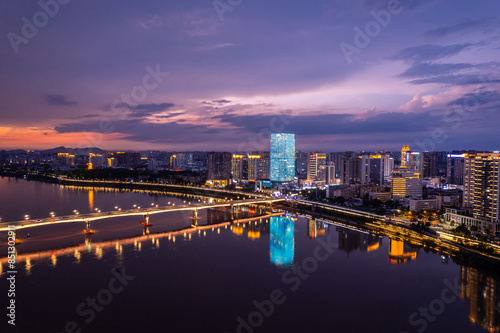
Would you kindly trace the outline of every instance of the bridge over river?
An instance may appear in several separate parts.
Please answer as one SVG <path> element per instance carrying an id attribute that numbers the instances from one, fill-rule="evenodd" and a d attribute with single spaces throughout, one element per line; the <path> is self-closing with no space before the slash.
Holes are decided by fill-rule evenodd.
<path id="1" fill-rule="evenodd" d="M 31 228 L 50 225 L 55 225 L 63 223 L 84 222 L 87 226 L 87 231 L 89 231 L 90 223 L 93 221 L 128 216 L 143 216 L 146 220 L 146 224 L 149 224 L 149 215 L 179 211 L 191 211 L 193 219 L 197 219 L 199 210 L 221 207 L 229 207 L 232 211 L 239 206 L 265 204 L 270 205 L 276 202 L 284 201 L 286 199 L 278 198 L 268 198 L 263 197 L 254 199 L 231 200 L 220 203 L 209 204 L 205 203 L 181 205 L 174 205 L 159 207 L 154 207 L 141 209 L 119 210 L 104 212 L 99 212 L 84 214 L 79 214 L 57 217 L 50 217 L 41 219 L 25 220 L 9 222 L 4 222 L 0 223 L 0 231 L 7 231 L 13 227 L 19 229 Z"/>

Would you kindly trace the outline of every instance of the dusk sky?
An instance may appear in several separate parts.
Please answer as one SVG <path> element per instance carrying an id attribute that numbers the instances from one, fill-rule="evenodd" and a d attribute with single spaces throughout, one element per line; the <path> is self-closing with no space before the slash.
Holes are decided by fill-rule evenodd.
<path id="1" fill-rule="evenodd" d="M 296 133 L 297 149 L 328 151 L 398 149 L 405 143 L 415 150 L 444 150 L 461 149 L 500 150 L 500 1 L 430 0 L 361 0 L 314 1 L 294 0 L 149 1 L 43 0 L 48 15 L 36 1 L 3 1 L 0 6 L 0 85 L 0 149 L 46 149 L 63 145 L 67 147 L 98 147 L 111 150 L 200 150 L 235 151 L 269 149 L 269 132 Z"/>

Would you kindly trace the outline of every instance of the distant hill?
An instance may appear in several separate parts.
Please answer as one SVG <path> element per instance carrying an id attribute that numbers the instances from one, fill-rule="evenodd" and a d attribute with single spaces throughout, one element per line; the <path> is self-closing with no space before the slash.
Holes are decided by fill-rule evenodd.
<path id="1" fill-rule="evenodd" d="M 102 150 L 102 149 L 94 147 L 79 148 L 77 149 L 73 148 L 69 148 L 62 146 L 46 150 L 40 151 L 43 153 L 59 153 L 80 154 L 86 154 L 91 153 L 102 154 L 106 152 L 107 151 Z"/>
<path id="2" fill-rule="evenodd" d="M 80 149 L 73 148 L 69 148 L 62 146 L 54 148 L 45 150 L 40 150 L 41 153 L 53 154 L 62 153 L 67 153 L 75 155 L 78 154 L 90 154 L 88 153 L 102 154 L 107 152 L 99 148 L 94 147 L 78 148 Z M 26 153 L 26 150 L 17 149 L 15 150 L 9 150 L 5 151 L 5 153 L 10 154 L 19 154 Z"/>

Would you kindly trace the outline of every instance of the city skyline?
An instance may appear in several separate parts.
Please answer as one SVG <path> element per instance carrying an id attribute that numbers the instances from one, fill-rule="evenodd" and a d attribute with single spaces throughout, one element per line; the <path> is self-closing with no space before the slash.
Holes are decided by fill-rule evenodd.
<path id="1" fill-rule="evenodd" d="M 0 282 L 6 311 L 0 332 L 184 332 L 426 332 L 500 332 L 500 1 L 440 0 L 193 0 L 189 1 L 147 0 L 38 0 L 34 1 L 3 1 L 0 6 L 0 238 Z"/>
<path id="2" fill-rule="evenodd" d="M 0 149 L 46 149 L 59 146 L 88 147 L 117 150 L 127 146 L 132 150 L 213 150 L 214 145 L 220 151 L 261 150 L 272 132 L 296 133 L 298 148 L 305 151 L 396 150 L 403 143 L 438 151 L 459 149 L 498 150 L 500 113 L 498 48 L 500 24 L 491 14 L 500 9 L 496 2 L 482 7 L 467 1 L 377 1 L 304 3 L 276 2 L 272 4 L 243 2 L 233 6 L 217 7 L 211 2 L 170 3 L 154 2 L 149 6 L 128 1 L 105 3 L 91 1 L 85 4 L 48 1 L 41 3 L 4 3 L 4 22 L 0 27 L 3 48 L 0 54 L 2 75 Z"/>

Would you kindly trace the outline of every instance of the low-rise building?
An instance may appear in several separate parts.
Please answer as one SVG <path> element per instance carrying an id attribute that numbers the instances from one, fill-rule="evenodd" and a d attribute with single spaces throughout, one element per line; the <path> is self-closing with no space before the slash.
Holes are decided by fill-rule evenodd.
<path id="1" fill-rule="evenodd" d="M 451 207 L 445 209 L 444 220 L 449 223 L 453 222 L 455 223 L 464 225 L 469 227 L 473 226 L 479 229 L 484 229 L 488 230 L 493 233 L 497 233 L 500 232 L 500 223 L 493 222 L 485 219 L 473 217 L 469 210 L 464 209 L 460 208 L 455 208 Z"/>
<path id="2" fill-rule="evenodd" d="M 438 200 L 436 199 L 410 199 L 409 203 L 409 207 L 411 211 L 415 211 L 417 212 L 421 210 L 436 210 L 441 206 L 438 206 Z"/>

